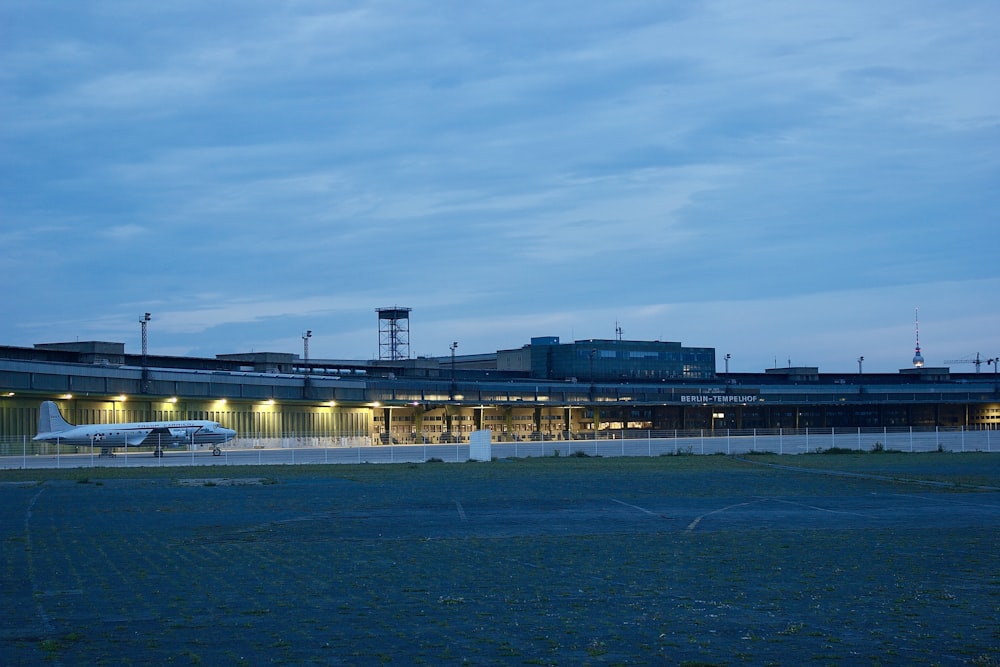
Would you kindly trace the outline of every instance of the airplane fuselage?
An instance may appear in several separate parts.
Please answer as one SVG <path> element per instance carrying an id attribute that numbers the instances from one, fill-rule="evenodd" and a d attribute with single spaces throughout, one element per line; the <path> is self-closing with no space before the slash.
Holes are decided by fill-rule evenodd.
<path id="1" fill-rule="evenodd" d="M 37 435 L 34 439 L 80 446 L 131 446 L 146 445 L 161 446 L 191 444 L 199 445 L 224 443 L 231 439 L 235 433 L 230 429 L 222 428 L 218 423 L 205 420 L 190 420 L 192 421 L 150 422 L 74 426 L 65 430 Z"/>
<path id="2" fill-rule="evenodd" d="M 32 439 L 78 446 L 100 446 L 104 451 L 123 446 L 153 446 L 159 454 L 164 446 L 177 445 L 214 445 L 214 454 L 219 452 L 217 445 L 227 442 L 235 436 L 235 430 L 222 427 L 218 422 L 205 420 L 160 421 L 110 424 L 73 425 L 63 418 L 57 405 L 51 401 L 45 401 L 40 405 L 38 434 Z"/>

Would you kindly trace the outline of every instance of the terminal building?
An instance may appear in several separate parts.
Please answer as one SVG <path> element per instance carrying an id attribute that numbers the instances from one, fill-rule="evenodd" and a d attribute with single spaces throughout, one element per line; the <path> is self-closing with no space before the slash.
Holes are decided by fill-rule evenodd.
<path id="1" fill-rule="evenodd" d="M 211 419 L 237 431 L 239 439 L 322 438 L 350 444 L 467 442 L 471 431 L 490 428 L 496 441 L 604 438 L 625 431 L 788 429 L 954 427 L 991 430 L 1000 427 L 1000 398 L 995 361 L 992 373 L 952 373 L 949 368 L 913 367 L 894 373 L 823 373 L 816 367 L 771 368 L 759 373 L 717 373 L 715 349 L 662 341 L 586 340 L 563 343 L 556 337 L 537 337 L 522 348 L 479 354 L 411 358 L 391 357 L 370 361 L 313 359 L 289 353 L 262 352 L 218 355 L 213 358 L 127 354 L 122 343 L 96 341 L 0 347 L 0 442 L 18 443 L 35 435 L 40 402 L 53 399 L 70 422 L 82 424 L 183 419 Z"/>

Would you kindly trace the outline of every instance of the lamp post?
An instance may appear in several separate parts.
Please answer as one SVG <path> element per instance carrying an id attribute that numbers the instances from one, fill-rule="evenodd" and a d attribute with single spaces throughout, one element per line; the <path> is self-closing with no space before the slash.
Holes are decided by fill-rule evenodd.
<path id="1" fill-rule="evenodd" d="M 309 340 L 312 336 L 312 331 L 308 330 L 302 335 L 303 345 L 303 398 L 306 399 L 310 398 L 311 388 L 311 383 L 309 363 Z"/>
<path id="2" fill-rule="evenodd" d="M 724 357 L 725 369 L 725 373 L 728 380 L 729 368 L 729 361 L 731 358 L 731 354 L 727 353 Z"/>
<path id="3" fill-rule="evenodd" d="M 597 349 L 591 349 L 589 353 L 589 380 L 590 384 L 589 389 L 589 399 L 592 403 L 594 400 L 595 390 L 594 361 L 597 353 Z"/>
<path id="4" fill-rule="evenodd" d="M 998 380 L 997 371 L 998 363 L 1000 363 L 1000 357 L 994 357 L 986 361 L 987 365 L 992 364 L 994 368 L 994 389 L 995 393 L 1000 393 L 1000 380 Z"/>
<path id="5" fill-rule="evenodd" d="M 145 312 L 143 318 L 139 320 L 141 327 L 141 352 L 142 356 L 141 385 L 141 393 L 148 393 L 149 389 L 148 351 L 148 346 L 147 327 L 148 323 L 151 319 L 151 313 Z"/>
<path id="6" fill-rule="evenodd" d="M 146 312 L 143 318 L 139 320 L 141 327 L 141 344 L 143 363 L 145 364 L 148 351 L 147 325 L 151 318 L 151 313 Z"/>
<path id="7" fill-rule="evenodd" d="M 863 392 L 863 365 L 864 357 L 860 355 L 857 360 L 858 365 L 859 369 L 859 377 L 858 381 L 859 387 L 859 394 Z"/>
<path id="8" fill-rule="evenodd" d="M 453 384 L 455 380 L 455 352 L 458 346 L 457 340 L 450 345 L 451 357 L 451 377 Z"/>
<path id="9" fill-rule="evenodd" d="M 312 330 L 308 330 L 302 335 L 303 343 L 303 356 L 304 362 L 308 363 L 309 359 L 309 340 L 312 336 Z"/>

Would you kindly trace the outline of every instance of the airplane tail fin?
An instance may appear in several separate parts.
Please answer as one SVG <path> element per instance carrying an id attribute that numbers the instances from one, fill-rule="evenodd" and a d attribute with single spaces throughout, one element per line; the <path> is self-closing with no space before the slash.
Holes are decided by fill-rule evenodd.
<path id="1" fill-rule="evenodd" d="M 38 435 L 63 431 L 71 428 L 74 426 L 68 423 L 62 416 L 57 405 L 51 401 L 45 401 L 40 405 L 38 428 Z"/>

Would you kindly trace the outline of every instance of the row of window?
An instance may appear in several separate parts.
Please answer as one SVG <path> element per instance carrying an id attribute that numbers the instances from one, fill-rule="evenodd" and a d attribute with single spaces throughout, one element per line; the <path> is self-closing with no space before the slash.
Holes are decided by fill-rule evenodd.
<path id="1" fill-rule="evenodd" d="M 662 429 L 685 428 L 798 428 L 872 426 L 971 426 L 1000 427 L 1000 405 L 925 405 L 843 406 L 806 406 L 794 407 L 757 405 L 734 407 L 693 409 L 680 406 L 649 408 L 610 406 L 596 411 L 603 428 L 643 428 Z M 78 424 L 207 419 L 235 429 L 240 437 L 297 434 L 347 436 L 364 435 L 384 428 L 384 411 L 365 408 L 343 408 L 314 410 L 289 408 L 260 411 L 252 409 L 178 411 L 155 409 L 151 413 L 123 406 L 92 408 L 82 401 L 79 407 L 64 408 L 63 415 L 69 422 Z M 483 411 L 479 408 L 468 408 L 451 417 L 452 428 L 472 430 L 477 423 L 491 427 L 494 431 L 521 430 L 562 430 L 566 420 L 566 408 L 548 408 L 536 413 L 535 407 Z M 38 408 L 0 403 L 0 436 L 17 436 L 33 434 L 37 426 Z M 595 409 L 570 409 L 570 430 L 592 429 Z M 405 409 L 393 408 L 391 426 L 411 430 L 418 422 L 417 415 Z M 422 429 L 446 429 L 447 416 L 426 414 L 419 422 Z"/>

